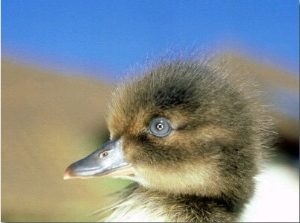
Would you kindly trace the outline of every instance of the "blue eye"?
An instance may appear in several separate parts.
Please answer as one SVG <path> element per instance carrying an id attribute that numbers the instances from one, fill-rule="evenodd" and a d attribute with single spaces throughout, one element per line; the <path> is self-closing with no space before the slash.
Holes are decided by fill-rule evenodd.
<path id="1" fill-rule="evenodd" d="M 172 129 L 170 122 L 165 118 L 155 118 L 150 122 L 149 129 L 150 134 L 154 135 L 158 137 L 164 137 L 170 134 L 170 133 Z"/>

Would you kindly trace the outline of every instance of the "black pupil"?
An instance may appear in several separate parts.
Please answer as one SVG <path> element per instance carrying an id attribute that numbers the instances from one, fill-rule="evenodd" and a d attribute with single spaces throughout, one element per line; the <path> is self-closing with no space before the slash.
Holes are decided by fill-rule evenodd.
<path id="1" fill-rule="evenodd" d="M 163 130 L 164 126 L 162 123 L 158 123 L 157 126 L 156 126 L 159 131 Z"/>

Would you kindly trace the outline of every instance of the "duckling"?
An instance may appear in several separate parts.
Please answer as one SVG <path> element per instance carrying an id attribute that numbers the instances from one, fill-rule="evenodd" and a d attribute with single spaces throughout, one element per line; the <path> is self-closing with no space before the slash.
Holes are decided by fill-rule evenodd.
<path id="1" fill-rule="evenodd" d="M 119 195 L 119 202 L 112 207 L 113 212 L 105 221 L 140 221 L 151 222 L 155 221 L 192 222 L 231 222 L 238 221 L 243 211 L 245 206 L 254 194 L 255 188 L 255 177 L 259 172 L 270 145 L 271 122 L 257 92 L 252 88 L 251 83 L 226 73 L 224 66 L 217 67 L 206 61 L 179 58 L 171 60 L 165 60 L 144 71 L 143 75 L 137 76 L 120 84 L 113 95 L 112 101 L 109 107 L 109 113 L 107 121 L 110 134 L 110 140 L 97 150 L 85 158 L 70 165 L 65 171 L 64 179 L 109 176 L 129 179 L 134 182 Z"/>

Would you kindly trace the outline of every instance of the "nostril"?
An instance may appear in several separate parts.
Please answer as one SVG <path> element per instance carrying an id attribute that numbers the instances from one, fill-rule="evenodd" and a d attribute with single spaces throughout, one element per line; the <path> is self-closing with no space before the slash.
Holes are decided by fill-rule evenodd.
<path id="1" fill-rule="evenodd" d="M 99 158 L 103 158 L 109 155 L 108 151 L 105 151 L 99 154 Z"/>

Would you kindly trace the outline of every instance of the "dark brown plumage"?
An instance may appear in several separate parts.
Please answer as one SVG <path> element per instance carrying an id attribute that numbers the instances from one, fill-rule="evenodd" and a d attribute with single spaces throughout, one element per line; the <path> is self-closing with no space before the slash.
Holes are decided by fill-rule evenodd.
<path id="1" fill-rule="evenodd" d="M 176 59 L 169 62 L 165 61 L 131 81 L 124 82 L 117 88 L 112 100 L 108 120 L 108 126 L 111 134 L 110 142 L 86 158 L 70 166 L 66 171 L 66 178 L 77 177 L 96 176 L 115 173 L 122 173 L 130 167 L 131 173 L 126 172 L 126 178 L 135 181 L 119 199 L 123 201 L 115 207 L 115 211 L 108 220 L 117 221 L 188 221 L 211 222 L 237 221 L 245 205 L 253 195 L 255 188 L 254 178 L 258 173 L 270 141 L 270 121 L 259 96 L 250 82 L 225 73 L 224 67 L 214 67 L 209 63 L 186 59 Z M 108 168 L 105 162 L 109 163 Z"/>

